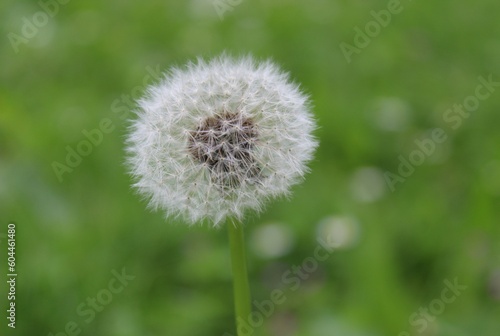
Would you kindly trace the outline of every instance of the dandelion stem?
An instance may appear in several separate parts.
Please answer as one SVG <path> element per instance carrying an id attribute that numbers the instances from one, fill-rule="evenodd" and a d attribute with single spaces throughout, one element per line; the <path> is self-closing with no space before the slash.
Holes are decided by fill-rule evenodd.
<path id="1" fill-rule="evenodd" d="M 230 245 L 233 280 L 236 324 L 237 330 L 237 334 L 241 336 L 241 328 L 238 327 L 242 322 L 247 320 L 251 312 L 251 302 L 246 263 L 244 236 L 243 226 L 239 223 L 235 223 L 228 221 L 227 225 L 228 229 Z"/>

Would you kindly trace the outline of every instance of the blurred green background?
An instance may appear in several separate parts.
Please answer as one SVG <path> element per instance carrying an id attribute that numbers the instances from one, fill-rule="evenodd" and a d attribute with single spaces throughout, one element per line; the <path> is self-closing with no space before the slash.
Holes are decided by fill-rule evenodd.
<path id="1" fill-rule="evenodd" d="M 401 9 L 378 33 L 373 23 L 369 44 L 352 55 L 349 63 L 340 48 L 342 42 L 354 45 L 356 32 L 375 19 L 370 12 L 385 10 L 390 1 L 347 1 L 223 0 L 216 2 L 209 0 L 169 1 L 49 1 L 44 9 L 37 1 L 3 0 L 0 5 L 0 214 L 2 335 L 171 335 L 180 336 L 235 335 L 227 232 L 202 226 L 190 228 L 179 222 L 167 222 L 161 213 L 152 213 L 132 190 L 124 161 L 124 139 L 133 99 L 139 97 L 147 84 L 154 83 L 150 69 L 166 70 L 201 56 L 254 54 L 259 59 L 273 58 L 311 95 L 320 128 L 316 131 L 321 143 L 309 175 L 294 191 L 292 199 L 273 201 L 259 217 L 249 214 L 246 232 L 251 285 L 254 299 L 262 303 L 274 289 L 283 289 L 287 299 L 256 329 L 256 335 L 305 336 L 342 335 L 469 335 L 496 336 L 500 334 L 500 131 L 500 91 L 498 87 L 454 130 L 445 118 L 447 110 L 475 93 L 480 76 L 500 81 L 500 3 L 496 1 L 401 1 Z M 17 329 L 6 328 L 6 224 L 17 223 Z M 442 128 L 447 136 L 406 180 L 389 189 L 384 173 L 398 174 L 398 165 L 418 148 L 414 140 L 427 139 L 434 128 Z M 336 251 L 293 290 L 281 280 L 282 275 L 314 254 L 318 237 L 335 236 Z M 114 128 L 72 170 L 57 177 L 53 162 L 65 163 L 68 147 L 74 151 L 86 138 L 83 132 L 98 129 L 104 119 Z M 109 298 L 110 281 L 124 270 L 133 279 Z M 449 302 L 444 302 L 445 279 L 467 287 Z M 97 297 L 97 306 L 92 310 L 88 299 Z"/>

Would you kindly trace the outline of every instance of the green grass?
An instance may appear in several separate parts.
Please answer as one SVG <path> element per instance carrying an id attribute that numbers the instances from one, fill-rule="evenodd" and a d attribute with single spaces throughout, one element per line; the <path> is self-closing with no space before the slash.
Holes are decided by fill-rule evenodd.
<path id="1" fill-rule="evenodd" d="M 445 278 L 468 286 L 425 330 L 429 335 L 498 335 L 499 298 L 500 180 L 499 122 L 500 90 L 496 91 L 455 130 L 444 119 L 445 111 L 475 92 L 479 76 L 500 79 L 499 1 L 483 0 L 469 4 L 448 0 L 438 2 L 402 1 L 404 9 L 348 64 L 339 46 L 342 42 L 353 44 L 355 26 L 362 27 L 372 19 L 369 11 L 387 9 L 387 1 L 243 1 L 220 20 L 210 0 L 125 2 L 121 1 L 70 1 L 15 53 L 7 36 L 12 32 L 20 35 L 24 17 L 31 18 L 40 8 L 36 1 L 5 0 L 0 8 L 0 233 L 6 233 L 9 221 L 17 222 L 17 327 L 5 335 L 44 335 L 61 332 L 73 320 L 84 335 L 165 335 L 186 336 L 234 334 L 229 246 L 225 232 L 204 227 L 189 228 L 179 222 L 166 221 L 161 213 L 146 211 L 146 203 L 132 192 L 124 161 L 124 137 L 131 108 L 122 95 L 139 96 L 144 90 L 148 67 L 164 70 L 200 56 L 214 56 L 224 51 L 236 55 L 251 53 L 261 59 L 274 58 L 311 96 L 320 128 L 316 131 L 321 143 L 306 182 L 294 188 L 292 199 L 272 202 L 261 216 L 249 215 L 246 233 L 250 246 L 258 245 L 256 231 L 269 223 L 280 223 L 291 230 L 292 249 L 281 257 L 267 258 L 251 247 L 248 251 L 250 282 L 255 301 L 268 300 L 273 289 L 283 289 L 287 298 L 257 331 L 259 335 L 303 336 L 344 335 L 400 335 L 404 330 L 417 335 L 421 324 L 408 322 L 411 315 L 441 297 Z M 314 255 L 319 222 L 330 217 L 350 217 L 358 225 L 355 238 L 325 261 L 294 291 L 280 279 L 284 272 Z M 449 137 L 392 193 L 384 181 L 383 172 L 398 172 L 399 155 L 407 158 L 415 148 L 415 139 L 423 139 L 434 128 L 443 128 Z M 65 162 L 68 146 L 75 149 L 85 137 L 81 131 L 96 129 L 105 118 L 115 127 L 60 183 L 51 165 Z M 87 323 L 88 315 L 79 316 L 77 307 L 109 286 L 113 271 L 124 268 L 136 277 Z M 5 237 L 0 236 L 2 266 L 6 258 Z M 5 286 L 1 290 L 0 311 L 6 311 Z M 395 132 L 383 129 L 399 118 Z M 373 167 L 372 174 L 358 173 L 362 167 Z M 1 267 L 0 279 L 4 284 L 6 269 Z"/>

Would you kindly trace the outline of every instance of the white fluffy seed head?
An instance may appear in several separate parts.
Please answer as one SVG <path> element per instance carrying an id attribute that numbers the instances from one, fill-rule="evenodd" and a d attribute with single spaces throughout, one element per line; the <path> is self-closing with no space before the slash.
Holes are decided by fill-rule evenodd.
<path id="1" fill-rule="evenodd" d="M 150 207 L 162 209 L 170 216 L 181 217 L 190 225 L 206 219 L 217 227 L 227 216 L 241 220 L 246 209 L 261 210 L 264 202 L 268 199 L 287 194 L 291 186 L 303 178 L 317 144 L 312 132 L 316 127 L 310 111 L 307 96 L 300 92 L 298 86 L 290 82 L 288 76 L 269 61 L 258 64 L 250 57 L 234 59 L 225 55 L 207 62 L 200 59 L 182 69 L 174 69 L 158 84 L 148 88 L 146 97 L 138 101 L 137 119 L 133 121 L 128 138 L 128 160 L 137 190 L 150 200 Z"/>

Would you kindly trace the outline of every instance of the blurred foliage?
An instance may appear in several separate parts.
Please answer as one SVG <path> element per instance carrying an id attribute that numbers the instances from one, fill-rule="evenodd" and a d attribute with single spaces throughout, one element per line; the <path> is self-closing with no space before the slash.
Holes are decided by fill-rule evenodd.
<path id="1" fill-rule="evenodd" d="M 18 34 L 43 9 L 36 0 L 2 0 L 0 7 L 0 233 L 5 234 L 8 221 L 17 222 L 17 329 L 5 329 L 2 335 L 46 335 L 62 331 L 73 320 L 84 335 L 165 335 L 186 336 L 234 334 L 231 280 L 226 233 L 203 226 L 190 228 L 146 210 L 146 203 L 133 193 L 124 163 L 124 136 L 132 107 L 126 96 L 137 98 L 151 80 L 148 69 L 164 70 L 200 56 L 210 57 L 225 51 L 235 55 L 251 53 L 261 59 L 272 58 L 292 75 L 311 96 L 320 127 L 316 133 L 322 142 L 305 183 L 295 187 L 292 199 L 274 201 L 260 217 L 249 215 L 247 227 L 251 281 L 255 301 L 268 300 L 273 289 L 282 288 L 287 297 L 257 331 L 258 335 L 303 336 L 344 335 L 468 335 L 497 336 L 500 331 L 500 209 L 499 92 L 495 92 L 454 131 L 444 120 L 445 111 L 474 93 L 480 76 L 500 79 L 500 2 L 484 0 L 469 3 L 446 0 L 436 2 L 402 1 L 403 10 L 348 63 L 339 46 L 342 42 L 353 44 L 356 27 L 364 28 L 373 18 L 370 12 L 387 8 L 389 1 L 327 1 L 244 0 L 220 18 L 211 0 L 168 1 L 70 1 L 57 7 L 57 12 L 15 51 L 8 34 Z M 386 172 L 397 173 L 401 155 L 406 159 L 416 148 L 415 139 L 428 139 L 430 130 L 441 127 L 449 137 L 392 193 L 383 177 Z M 340 247 L 292 292 L 280 279 L 281 275 L 315 254 L 316 237 L 332 231 L 339 237 Z M 61 183 L 53 169 L 53 162 L 65 163 L 68 147 L 74 149 L 86 138 L 82 132 L 94 130 L 107 118 L 114 126 L 72 172 L 63 174 Z M 76 308 L 107 288 L 113 272 L 123 270 L 136 277 L 87 323 Z M 456 280 L 468 288 L 425 326 L 408 321 L 412 315 L 441 297 L 445 279 Z M 1 279 L 5 285 L 5 236 L 0 236 L 2 246 Z M 1 286 L 0 310 L 6 314 L 5 286 Z"/>

